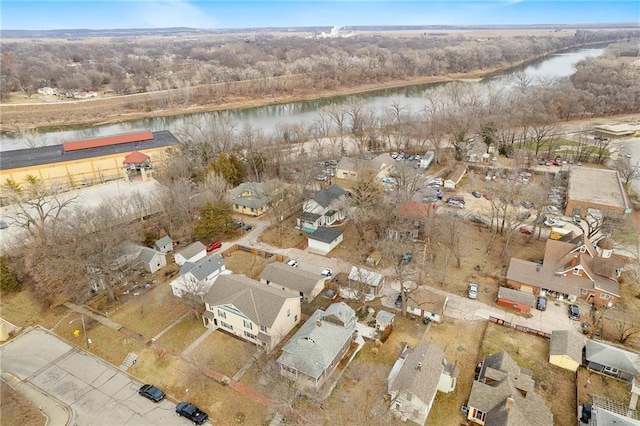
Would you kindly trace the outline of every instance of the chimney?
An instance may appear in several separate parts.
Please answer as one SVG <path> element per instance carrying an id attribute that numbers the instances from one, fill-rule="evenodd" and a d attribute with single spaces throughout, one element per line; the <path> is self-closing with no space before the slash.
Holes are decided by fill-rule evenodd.
<path id="1" fill-rule="evenodd" d="M 316 320 L 316 325 L 319 327 L 321 327 L 322 323 L 323 322 L 319 319 Z"/>
<path id="2" fill-rule="evenodd" d="M 421 371 L 422 367 L 422 362 L 418 362 L 417 367 L 416 365 L 416 370 Z"/>
<path id="3" fill-rule="evenodd" d="M 513 407 L 514 401 L 514 399 L 510 397 L 509 396 L 506 400 L 505 405 L 505 409 L 507 409 L 507 410 Z"/>

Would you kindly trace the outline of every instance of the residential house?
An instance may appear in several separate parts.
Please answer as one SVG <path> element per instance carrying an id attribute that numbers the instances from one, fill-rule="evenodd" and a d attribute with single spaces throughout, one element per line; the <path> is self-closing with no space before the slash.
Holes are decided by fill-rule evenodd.
<path id="1" fill-rule="evenodd" d="M 278 262 L 267 264 L 260 276 L 260 281 L 275 289 L 279 289 L 293 295 L 299 296 L 301 300 L 310 301 L 314 299 L 324 288 L 325 277 L 304 270 L 296 267 L 295 268 Z"/>
<path id="2" fill-rule="evenodd" d="M 269 208 L 272 202 L 271 196 L 268 193 L 264 184 L 259 182 L 245 182 L 230 190 L 230 192 L 232 199 L 233 211 L 240 214 L 257 217 L 265 213 Z"/>
<path id="3" fill-rule="evenodd" d="M 230 274 L 231 272 L 226 269 L 225 263 L 220 253 L 212 256 L 208 256 L 196 262 L 186 262 L 179 271 L 179 277 L 171 282 L 172 291 L 175 296 L 180 297 L 187 293 L 203 296 L 207 293 L 220 274 Z"/>
<path id="4" fill-rule="evenodd" d="M 342 157 L 336 168 L 336 178 L 354 181 L 358 181 L 359 180 L 364 169 L 368 169 L 373 172 L 375 180 L 379 181 L 387 177 L 393 173 L 394 169 L 394 161 L 390 154 L 386 153 L 372 158 L 370 156 L 363 159 L 359 158 L 346 157 Z"/>
<path id="5" fill-rule="evenodd" d="M 434 158 L 434 152 L 432 151 L 427 151 L 422 157 L 419 162 L 419 167 L 424 170 L 428 169 L 428 168 L 431 164 Z"/>
<path id="6" fill-rule="evenodd" d="M 614 257 L 606 258 L 600 256 L 585 233 L 569 241 L 555 240 L 550 239 L 546 241 L 544 256 L 541 263 L 512 258 L 507 273 L 507 284 L 514 288 L 537 295 L 544 295 L 562 300 L 567 299 L 571 302 L 575 301 L 578 297 L 590 302 L 600 305 L 612 306 L 620 296 L 618 278 L 620 274 L 620 266 Z"/>
<path id="7" fill-rule="evenodd" d="M 355 333 L 357 319 L 354 310 L 343 302 L 331 304 L 325 311 L 317 309 L 284 346 L 281 354 L 277 361 L 282 375 L 296 381 L 299 386 L 318 389 L 327 379 L 336 368 L 343 357 L 349 349 Z"/>
<path id="8" fill-rule="evenodd" d="M 219 329 L 255 344 L 260 348 L 268 352 L 272 351 L 280 342 L 300 321 L 301 306 L 299 297 L 262 284 L 243 275 L 233 274 L 225 274 L 218 277 L 214 286 L 209 290 L 204 299 L 206 308 L 204 315 L 205 326 L 214 329 Z"/>
<path id="9" fill-rule="evenodd" d="M 206 257 L 206 247 L 200 241 L 196 241 L 180 251 L 175 253 L 174 258 L 175 263 L 181 266 L 188 262 L 194 263 L 203 258 Z"/>
<path id="10" fill-rule="evenodd" d="M 448 364 L 441 349 L 431 343 L 422 342 L 412 349 L 405 347 L 401 355 L 396 362 L 388 377 L 388 394 L 390 398 L 390 411 L 403 421 L 409 420 L 422 426 L 426 423 L 429 412 L 434 402 L 437 391 L 448 393 L 455 389 L 458 372 L 455 364 Z"/>
<path id="11" fill-rule="evenodd" d="M 159 239 L 160 240 L 155 241 L 154 246 L 156 250 L 166 254 L 167 253 L 173 250 L 173 241 L 170 236 L 165 236 Z"/>
<path id="12" fill-rule="evenodd" d="M 448 301 L 448 297 L 430 290 L 425 287 L 420 287 L 406 295 L 406 312 L 410 314 L 418 316 L 420 318 L 428 318 L 432 321 L 438 322 L 442 322 L 445 309 Z"/>
<path id="13" fill-rule="evenodd" d="M 500 306 L 518 311 L 524 313 L 530 313 L 531 309 L 536 304 L 536 296 L 531 293 L 512 289 L 505 287 L 500 287 L 499 289 L 496 303 Z"/>
<path id="14" fill-rule="evenodd" d="M 395 220 L 395 225 L 386 232 L 393 238 L 398 238 L 405 235 L 415 239 L 421 238 L 424 234 L 425 224 L 430 214 L 435 208 L 435 204 L 431 203 L 424 203 L 416 201 L 407 200 L 399 204 L 393 211 L 393 216 Z"/>
<path id="15" fill-rule="evenodd" d="M 308 244 L 308 251 L 318 254 L 326 255 L 343 241 L 343 231 L 338 229 L 325 227 L 319 227 L 317 230 L 307 236 Z"/>
<path id="16" fill-rule="evenodd" d="M 465 175 L 467 170 L 466 164 L 461 164 L 456 167 L 448 176 L 444 181 L 444 189 L 455 189 Z"/>
<path id="17" fill-rule="evenodd" d="M 166 256 L 165 254 L 161 252 L 151 248 L 145 247 L 141 247 L 140 252 L 138 256 L 138 263 L 142 265 L 145 271 L 151 273 L 155 273 L 160 269 L 167 265 Z"/>
<path id="18" fill-rule="evenodd" d="M 347 192 L 335 184 L 326 187 L 314 193 L 313 198 L 304 201 L 303 210 L 301 216 L 297 218 L 297 224 L 296 228 L 308 232 L 312 232 L 316 230 L 321 226 L 329 226 L 336 222 L 341 221 L 345 219 L 345 211 L 336 206 L 337 201 L 346 197 Z"/>
<path id="19" fill-rule="evenodd" d="M 588 369 L 598 372 L 629 382 L 631 382 L 635 377 L 640 376 L 640 355 L 620 348 L 591 340 L 587 340 L 585 344 L 585 357 Z"/>
<path id="20" fill-rule="evenodd" d="M 549 363 L 575 372 L 582 363 L 582 359 L 583 349 L 585 345 L 585 339 L 583 335 L 573 330 L 554 330 L 551 335 L 549 349 Z"/>
<path id="21" fill-rule="evenodd" d="M 535 384 L 531 371 L 519 367 L 506 352 L 503 351 L 486 357 L 483 362 L 477 379 L 473 383 L 467 406 L 468 408 L 467 419 L 478 424 L 514 426 L 526 425 L 531 426 L 553 426 L 553 415 L 543 400 L 534 391 Z"/>
<path id="22" fill-rule="evenodd" d="M 385 279 L 382 274 L 354 266 L 352 266 L 347 279 L 346 285 L 340 288 L 340 296 L 344 298 L 357 299 L 363 299 L 367 301 L 373 300 L 379 293 L 383 287 Z"/>
<path id="23" fill-rule="evenodd" d="M 375 325 L 377 330 L 384 331 L 388 327 L 393 327 L 395 320 L 395 314 L 384 310 L 379 310 L 376 315 L 375 320 Z"/>

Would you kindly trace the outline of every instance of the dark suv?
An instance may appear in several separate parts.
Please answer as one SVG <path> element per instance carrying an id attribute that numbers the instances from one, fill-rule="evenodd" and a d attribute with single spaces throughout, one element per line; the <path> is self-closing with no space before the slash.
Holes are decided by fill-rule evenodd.
<path id="1" fill-rule="evenodd" d="M 580 320 L 580 310 L 578 306 L 574 304 L 572 304 L 568 306 L 568 314 L 570 319 L 578 321 Z"/>
<path id="2" fill-rule="evenodd" d="M 207 413 L 201 410 L 193 404 L 186 402 L 180 402 L 176 407 L 175 411 L 179 417 L 180 416 L 185 417 L 191 421 L 195 424 L 200 425 L 206 421 L 208 417 Z"/>
<path id="3" fill-rule="evenodd" d="M 536 309 L 541 311 L 545 311 L 547 307 L 547 300 L 546 298 L 542 296 L 538 296 L 537 298 L 536 305 Z"/>

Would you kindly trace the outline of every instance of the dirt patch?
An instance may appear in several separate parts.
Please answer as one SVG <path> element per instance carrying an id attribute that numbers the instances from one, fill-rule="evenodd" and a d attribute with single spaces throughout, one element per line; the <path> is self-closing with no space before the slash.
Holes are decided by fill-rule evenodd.
<path id="1" fill-rule="evenodd" d="M 590 371 L 585 368 L 579 368 L 577 376 L 577 382 L 578 404 L 587 403 L 593 404 L 593 396 L 604 397 L 628 408 L 629 401 L 631 397 L 630 384 L 620 380 Z"/>
<path id="2" fill-rule="evenodd" d="M 272 260 L 246 252 L 238 250 L 230 254 L 230 256 L 224 258 L 226 269 L 233 271 L 234 274 L 242 274 L 253 279 L 259 280 L 259 275 L 267 264 L 271 262 Z"/>
<path id="3" fill-rule="evenodd" d="M 295 229 L 296 223 L 296 217 L 294 215 L 276 226 L 271 226 L 263 232 L 258 241 L 280 248 L 289 248 L 298 247 L 302 244 L 306 244 L 307 240 L 307 235 L 305 232 Z"/>
<path id="4" fill-rule="evenodd" d="M 515 332 L 511 329 L 495 324 L 488 324 L 480 353 L 482 357 L 505 350 L 519 366 L 532 371 L 533 378 L 535 382 L 535 392 L 545 401 L 547 406 L 552 412 L 554 419 L 554 423 L 563 425 L 574 424 L 577 413 L 576 392 L 576 374 L 570 371 L 548 363 L 549 345 L 548 339 L 527 334 Z"/>
<path id="5" fill-rule="evenodd" d="M 0 411 L 2 414 L 2 425 L 26 425 L 33 426 L 46 424 L 46 419 L 36 406 L 32 405 L 29 401 L 4 382 L 0 381 Z"/>

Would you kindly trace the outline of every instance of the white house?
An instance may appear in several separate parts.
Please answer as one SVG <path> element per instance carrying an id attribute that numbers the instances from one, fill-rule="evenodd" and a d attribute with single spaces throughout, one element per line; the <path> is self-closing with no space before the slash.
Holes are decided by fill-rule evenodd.
<path id="1" fill-rule="evenodd" d="M 441 322 L 443 318 L 445 308 L 448 301 L 448 297 L 422 287 L 419 288 L 409 293 L 406 298 L 406 312 L 410 314 L 415 315 L 421 318 L 428 318 L 432 321 Z"/>
<path id="2" fill-rule="evenodd" d="M 373 300 L 380 292 L 384 284 L 384 276 L 379 273 L 363 268 L 352 266 L 348 278 L 346 286 L 340 288 L 340 296 L 344 298 L 358 299 L 363 298 L 367 301 Z"/>
<path id="3" fill-rule="evenodd" d="M 154 245 L 156 250 L 166 254 L 167 253 L 173 250 L 173 242 L 170 236 L 165 236 L 156 241 Z"/>
<path id="4" fill-rule="evenodd" d="M 419 165 L 420 168 L 426 170 L 431 164 L 434 158 L 434 153 L 433 151 L 429 151 L 424 154 L 420 160 Z"/>
<path id="5" fill-rule="evenodd" d="M 219 276 L 216 283 L 205 296 L 206 310 L 204 314 L 205 327 L 223 330 L 252 343 L 268 352 L 272 350 L 300 321 L 301 306 L 299 297 L 262 284 L 243 275 L 231 274 Z"/>
<path id="6" fill-rule="evenodd" d="M 338 221 L 344 220 L 345 216 L 345 212 L 336 206 L 337 201 L 346 197 L 346 191 L 341 188 L 337 185 L 333 184 L 327 188 L 324 188 L 314 193 L 313 199 L 309 199 L 304 202 L 303 209 L 301 216 L 297 218 L 297 228 L 307 232 L 313 232 L 321 226 L 328 226 Z"/>
<path id="7" fill-rule="evenodd" d="M 178 297 L 182 297 L 184 293 L 192 293 L 203 296 L 207 293 L 220 274 L 229 274 L 232 272 L 227 270 L 223 259 L 221 255 L 217 254 L 213 256 L 209 256 L 194 263 L 189 261 L 183 265 L 177 278 L 170 283 L 174 295 Z"/>
<path id="8" fill-rule="evenodd" d="M 261 282 L 276 289 L 280 289 L 290 294 L 299 296 L 301 300 L 310 301 L 314 299 L 324 288 L 326 277 L 315 274 L 296 267 L 295 268 L 278 262 L 274 262 L 266 266 L 260 275 L 260 282 Z"/>
<path id="9" fill-rule="evenodd" d="M 403 421 L 409 420 L 422 426 L 426 421 L 435 399 L 437 391 L 448 393 L 455 389 L 458 372 L 455 364 L 449 364 L 445 358 L 443 353 L 436 345 L 429 343 L 421 343 L 412 349 L 406 347 L 401 355 L 394 365 L 388 377 L 388 394 L 390 398 L 390 411 Z"/>
<path id="10" fill-rule="evenodd" d="M 182 250 L 176 253 L 174 257 L 175 263 L 181 266 L 188 262 L 194 263 L 206 257 L 206 247 L 201 242 L 197 241 L 188 246 Z"/>
<path id="11" fill-rule="evenodd" d="M 339 243 L 343 241 L 343 231 L 337 229 L 325 227 L 320 227 L 315 231 L 308 235 L 308 251 L 314 253 L 325 255 L 335 248 Z"/>

